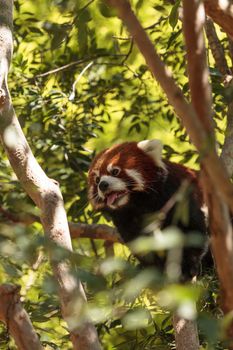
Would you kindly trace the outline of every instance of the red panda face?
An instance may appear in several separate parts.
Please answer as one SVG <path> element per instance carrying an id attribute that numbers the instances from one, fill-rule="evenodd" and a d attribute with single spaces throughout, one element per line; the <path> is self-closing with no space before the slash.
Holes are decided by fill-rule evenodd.
<path id="1" fill-rule="evenodd" d="M 152 179 L 158 167 L 165 168 L 161 158 L 162 144 L 157 140 L 153 140 L 151 141 L 143 141 L 138 143 L 134 142 L 129 142 L 114 146 L 101 152 L 92 162 L 88 175 L 88 181 L 89 189 L 88 194 L 89 200 L 95 210 L 109 209 L 116 210 L 125 206 L 129 203 L 132 192 L 141 192 L 146 191 L 154 180 Z"/>

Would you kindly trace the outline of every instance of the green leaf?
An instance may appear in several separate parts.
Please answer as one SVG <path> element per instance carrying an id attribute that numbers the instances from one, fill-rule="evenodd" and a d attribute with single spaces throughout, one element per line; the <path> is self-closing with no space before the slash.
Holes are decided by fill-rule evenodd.
<path id="1" fill-rule="evenodd" d="M 88 46 L 88 37 L 87 30 L 87 26 L 83 21 L 82 25 L 79 26 L 78 31 L 78 42 L 79 46 L 80 54 L 83 55 L 87 52 Z"/>
<path id="2" fill-rule="evenodd" d="M 173 29 L 176 27 L 178 20 L 179 16 L 179 12 L 180 0 L 177 0 L 170 13 L 169 18 L 169 23 Z"/>
<path id="3" fill-rule="evenodd" d="M 117 16 L 117 14 L 116 10 L 112 7 L 107 5 L 105 2 L 101 1 L 98 5 L 99 10 L 102 15 L 103 16 L 107 18 L 113 17 Z"/>
<path id="4" fill-rule="evenodd" d="M 142 7 L 144 0 L 138 0 L 136 6 L 136 10 L 138 10 Z"/>
<path id="5" fill-rule="evenodd" d="M 149 312 L 147 309 L 139 308 L 134 308 L 136 309 L 129 310 L 122 320 L 122 323 L 125 328 L 128 329 L 132 330 L 133 329 L 140 329 L 146 327 L 147 327 L 151 320 L 151 317 Z"/>
<path id="6" fill-rule="evenodd" d="M 157 5 L 153 7 L 156 11 L 161 12 L 162 12 L 166 9 L 164 7 L 160 5 Z"/>

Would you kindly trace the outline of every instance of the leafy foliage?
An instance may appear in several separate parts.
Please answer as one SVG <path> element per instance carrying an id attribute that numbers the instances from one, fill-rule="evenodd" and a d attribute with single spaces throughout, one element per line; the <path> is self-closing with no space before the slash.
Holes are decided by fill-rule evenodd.
<path id="1" fill-rule="evenodd" d="M 164 140 L 164 156 L 195 167 L 197 155 L 160 88 L 154 81 L 136 47 L 114 12 L 103 1 L 43 0 L 39 2 L 16 0 L 14 22 L 15 49 L 9 81 L 9 86 L 17 114 L 33 152 L 48 176 L 60 181 L 69 220 L 88 223 L 105 221 L 99 215 L 93 213 L 87 202 L 86 175 L 93 153 L 113 143 L 128 139 L 140 140 L 155 137 Z M 176 281 L 167 279 L 156 271 L 148 270 L 141 271 L 127 248 L 118 243 L 109 247 L 105 242 L 81 239 L 74 242 L 75 253 L 68 256 L 74 266 L 74 273 L 84 282 L 89 302 L 88 314 L 96 323 L 104 349 L 175 349 L 170 311 L 176 309 L 182 315 L 192 318 L 196 317 L 195 302 L 199 299 L 198 314 L 203 349 L 224 349 L 219 342 L 223 335 L 224 321 L 217 304 L 218 288 L 215 277 L 206 277 L 195 286 L 181 285 Z M 13 215 L 26 213 L 38 215 L 38 211 L 22 189 L 10 168 L 6 157 L 1 149 L 0 170 L 1 202 L 0 223 L 0 282 L 20 283 L 25 306 L 46 349 L 71 349 L 65 326 L 61 318 L 55 283 L 52 277 L 46 254 L 46 243 L 40 224 L 23 225 L 12 220 Z M 166 64 L 172 71 L 187 98 L 189 94 L 188 82 L 185 66 L 184 46 L 180 22 L 178 16 L 179 0 L 172 6 L 170 1 L 154 0 L 134 0 L 133 4 L 138 16 Z M 225 108 L 230 92 L 225 90 L 221 82 L 221 74 L 217 71 L 209 53 L 209 60 L 213 91 L 214 108 L 219 142 L 223 139 Z M 15 348 L 5 328 L 1 326 L 0 349 Z M 57 259 L 66 258 L 68 253 L 54 247 L 54 254 Z M 226 38 L 222 36 L 222 44 L 226 47 Z"/>

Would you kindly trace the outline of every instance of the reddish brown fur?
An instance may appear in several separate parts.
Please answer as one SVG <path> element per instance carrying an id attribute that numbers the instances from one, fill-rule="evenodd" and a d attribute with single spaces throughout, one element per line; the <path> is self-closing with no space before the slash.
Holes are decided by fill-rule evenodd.
<path id="1" fill-rule="evenodd" d="M 203 194 L 200 186 L 199 179 L 199 172 L 189 168 L 181 164 L 179 164 L 168 161 L 165 160 L 164 162 L 166 166 L 167 170 L 173 174 L 173 178 L 177 180 L 178 183 L 181 179 L 186 179 L 190 182 L 189 183 L 194 185 L 193 191 L 195 198 L 202 206 L 203 202 Z"/>
<path id="2" fill-rule="evenodd" d="M 107 167 L 110 163 L 111 165 L 120 167 L 122 170 L 127 169 L 131 169 L 138 170 L 142 176 L 146 184 L 150 184 L 151 180 L 151 175 L 155 170 L 155 165 L 154 160 L 138 147 L 136 142 L 129 142 L 127 143 L 119 144 L 98 154 L 92 163 L 90 168 L 89 177 L 89 185 L 94 183 L 95 170 L 99 170 L 101 175 L 107 174 Z M 128 180 L 128 176 L 123 172 L 119 177 Z"/>
<path id="3" fill-rule="evenodd" d="M 92 162 L 89 173 L 89 186 L 95 184 L 94 178 L 96 169 L 100 172 L 100 175 L 107 174 L 107 167 L 109 164 L 120 167 L 123 171 L 121 173 L 119 177 L 123 179 L 128 180 L 128 176 L 125 174 L 124 169 L 131 169 L 138 170 L 142 176 L 145 182 L 145 187 L 151 185 L 151 181 L 155 180 L 150 177 L 154 176 L 156 165 L 153 159 L 137 146 L 137 142 L 127 142 L 122 144 L 116 145 L 99 153 Z M 195 188 L 196 196 L 201 203 L 203 201 L 202 197 L 202 193 L 199 185 L 198 176 L 198 172 L 179 164 L 164 160 L 164 163 L 169 173 L 171 171 L 175 180 L 176 178 L 178 183 L 183 178 L 194 184 Z"/>

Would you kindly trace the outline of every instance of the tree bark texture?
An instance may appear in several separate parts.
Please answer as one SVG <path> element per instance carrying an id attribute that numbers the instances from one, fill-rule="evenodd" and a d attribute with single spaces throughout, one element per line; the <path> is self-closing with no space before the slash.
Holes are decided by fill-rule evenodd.
<path id="1" fill-rule="evenodd" d="M 72 247 L 68 225 L 63 203 L 63 199 L 58 186 L 53 180 L 49 179 L 43 171 L 34 157 L 23 133 L 13 108 L 7 86 L 7 74 L 10 63 L 12 50 L 12 0 L 0 0 L 0 7 L 1 11 L 0 20 L 0 80 L 1 84 L 0 107 L 0 136 L 12 167 L 25 190 L 35 203 L 41 209 L 41 221 L 43 225 L 45 233 L 50 241 L 71 251 Z M 83 312 L 86 306 L 86 297 L 81 283 L 74 278 L 71 272 L 69 263 L 64 261 L 58 262 L 53 259 L 53 252 L 51 248 L 50 255 L 54 276 L 58 283 L 62 314 L 68 325 L 74 349 L 85 350 L 97 350 L 101 349 L 98 339 L 97 333 L 95 328 L 89 320 L 85 319 Z"/>
<path id="2" fill-rule="evenodd" d="M 227 115 L 227 124 L 225 132 L 225 138 L 224 143 L 222 149 L 221 158 L 225 165 L 230 177 L 232 177 L 233 173 L 233 102 L 230 102 L 228 106 Z M 233 79 L 230 84 L 233 85 Z"/>
<path id="3" fill-rule="evenodd" d="M 228 65 L 225 56 L 223 47 L 219 39 L 216 31 L 215 26 L 211 18 L 207 17 L 206 22 L 205 29 L 211 52 L 214 58 L 216 68 L 222 74 L 222 78 L 225 88 L 232 89 L 233 87 L 233 82 L 232 69 Z M 227 106 L 227 124 L 225 132 L 225 137 L 222 149 L 221 158 L 227 170 L 230 177 L 233 175 L 233 103 L 231 100 Z M 232 48 L 232 41 L 229 37 L 229 51 L 231 59 L 233 59 Z"/>
<path id="4" fill-rule="evenodd" d="M 207 137 L 206 142 L 210 142 L 209 149 L 215 144 L 212 114 L 212 102 L 211 91 L 209 81 L 209 70 L 207 65 L 206 50 L 203 30 L 205 22 L 205 12 L 203 3 L 200 1 L 189 1 L 183 0 L 183 27 L 187 56 L 187 66 L 190 90 L 191 97 L 191 101 L 199 120 L 204 127 L 205 128 Z M 201 103 L 200 101 L 204 101 L 206 103 Z"/>
<path id="5" fill-rule="evenodd" d="M 120 236 L 116 228 L 105 224 L 89 224 L 68 222 L 71 238 L 81 238 L 100 239 L 108 242 L 113 243 L 117 242 L 122 243 Z M 27 226 L 36 222 L 40 222 L 40 218 L 34 215 L 26 213 L 20 213 L 18 214 L 12 213 L 0 206 L 0 213 L 4 220 L 4 224 L 11 225 L 16 223 Z"/>
<path id="6" fill-rule="evenodd" d="M 0 319 L 7 327 L 15 342 L 18 349 L 21 350 L 42 350 L 43 348 L 41 344 L 37 334 L 34 329 L 27 313 L 21 305 L 19 292 L 20 288 L 18 286 L 5 284 L 0 286 Z"/>
<path id="7" fill-rule="evenodd" d="M 218 24 L 221 28 L 222 27 L 225 32 L 233 39 L 233 4 L 232 0 L 227 1 L 213 0 L 204 0 L 204 3 L 206 14 L 212 18 L 214 22 Z"/>
<path id="8" fill-rule="evenodd" d="M 198 335 L 197 326 L 196 322 L 191 320 L 187 320 L 181 317 L 180 317 L 176 314 L 174 314 L 173 319 L 173 324 L 175 336 L 176 349 L 179 350 L 198 350 L 200 346 L 199 341 Z"/>
<path id="9" fill-rule="evenodd" d="M 223 46 L 222 46 L 217 34 L 214 24 L 211 18 L 207 16 L 205 25 L 205 29 L 209 44 L 210 48 L 216 64 L 216 66 L 219 71 L 223 76 L 224 77 L 228 74 L 230 74 L 230 71 L 228 67 L 224 52 Z"/>
<path id="10" fill-rule="evenodd" d="M 209 180 L 208 176 L 203 171 L 202 181 L 204 182 L 205 190 L 205 202 L 207 203 L 209 211 L 209 223 L 211 234 L 211 246 L 214 257 L 216 263 L 216 267 L 220 283 L 220 287 L 221 291 L 220 296 L 220 302 L 222 309 L 225 314 L 232 314 L 233 306 L 233 240 L 233 236 L 231 219 L 230 217 L 228 208 L 222 200 Z M 229 343 L 229 349 L 233 349 L 233 322 L 231 321 L 228 326 L 227 332 Z"/>
<path id="11" fill-rule="evenodd" d="M 183 7 L 184 35 L 186 44 L 187 52 L 188 71 L 192 100 L 197 116 L 208 134 L 212 137 L 213 141 L 210 146 L 215 147 L 213 124 L 210 121 L 210 117 L 212 121 L 211 101 L 211 97 L 208 72 L 205 54 L 206 50 L 205 46 L 203 33 L 205 18 L 205 12 L 202 2 L 194 0 L 183 0 Z M 233 253 L 232 248 L 229 242 L 233 242 L 232 227 L 227 206 L 219 192 L 218 188 L 214 188 L 204 163 L 203 165 L 204 171 L 202 175 L 203 181 L 203 188 L 206 198 L 206 202 L 208 206 L 209 220 L 210 218 L 211 246 L 215 260 L 218 274 L 222 291 L 222 307 L 226 314 L 233 310 L 233 293 L 231 292 L 233 288 Z M 232 325 L 228 331 L 233 334 Z M 199 108 L 199 105 L 206 107 L 204 108 Z"/>

